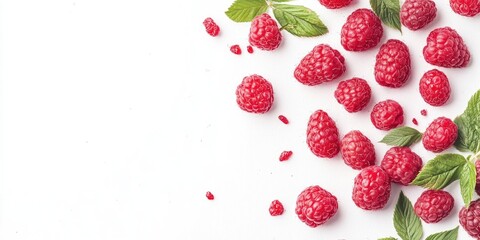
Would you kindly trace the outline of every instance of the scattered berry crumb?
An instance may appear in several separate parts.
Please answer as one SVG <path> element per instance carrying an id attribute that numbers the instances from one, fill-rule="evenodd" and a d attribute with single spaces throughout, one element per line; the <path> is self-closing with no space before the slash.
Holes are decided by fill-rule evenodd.
<path id="1" fill-rule="evenodd" d="M 214 200 L 214 195 L 209 191 L 207 191 L 206 194 L 207 199 L 210 200 Z"/>
<path id="2" fill-rule="evenodd" d="M 279 159 L 281 161 L 285 161 L 289 160 L 293 153 L 292 151 L 283 151 L 280 156 Z"/>
<path id="3" fill-rule="evenodd" d="M 235 54 L 238 55 L 239 55 L 243 52 L 242 51 L 239 45 L 237 44 L 238 45 L 234 45 L 230 47 L 230 51 Z"/>
<path id="4" fill-rule="evenodd" d="M 252 54 L 254 51 L 253 47 L 250 45 L 246 47 L 248 48 L 247 49 L 248 53 Z"/>
<path id="5" fill-rule="evenodd" d="M 269 211 L 271 216 L 275 216 L 282 215 L 284 211 L 284 208 L 282 203 L 278 200 L 273 200 L 269 208 Z"/>
<path id="6" fill-rule="evenodd" d="M 412 120 L 413 124 L 418 125 L 418 122 L 416 118 L 413 118 Z"/>
<path id="7" fill-rule="evenodd" d="M 213 19 L 209 17 L 210 18 L 206 18 L 203 23 L 208 34 L 214 37 L 219 35 L 220 30 L 219 26 L 215 23 Z"/>
<path id="8" fill-rule="evenodd" d="M 281 121 L 285 124 L 289 124 L 289 120 L 284 116 L 283 115 L 279 115 L 278 117 L 280 121 Z"/>
<path id="9" fill-rule="evenodd" d="M 427 116 L 427 111 L 428 110 L 424 109 L 422 110 L 421 111 L 421 115 L 423 116 Z"/>

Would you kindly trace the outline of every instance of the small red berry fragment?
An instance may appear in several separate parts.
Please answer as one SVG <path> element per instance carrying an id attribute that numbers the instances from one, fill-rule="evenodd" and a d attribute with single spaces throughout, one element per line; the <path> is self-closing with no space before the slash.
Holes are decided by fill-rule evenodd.
<path id="1" fill-rule="evenodd" d="M 451 119 L 444 117 L 439 117 L 433 121 L 427 128 L 424 133 L 422 137 L 422 142 L 426 150 L 436 153 L 441 152 L 447 149 L 452 146 L 457 138 L 458 134 L 458 129 L 455 123 Z"/>
<path id="2" fill-rule="evenodd" d="M 422 116 L 427 116 L 427 110 L 426 109 L 422 109 L 424 110 L 420 110 L 422 111 L 420 112 Z"/>
<path id="3" fill-rule="evenodd" d="M 422 77 L 419 83 L 419 90 L 421 95 L 425 102 L 433 106 L 441 106 L 445 104 L 450 97 L 450 93 L 451 91 L 449 81 L 446 75 L 442 72 L 436 69 L 432 69 L 434 70 L 427 71 Z"/>
<path id="4" fill-rule="evenodd" d="M 459 215 L 459 220 L 461 225 L 469 235 L 475 238 L 480 239 L 480 199 L 478 199 L 472 202 L 471 202 L 469 207 L 468 208 L 464 207 L 460 210 Z"/>
<path id="5" fill-rule="evenodd" d="M 243 52 L 242 51 L 239 45 L 233 45 L 230 47 L 230 51 L 235 54 L 238 55 L 239 55 Z"/>
<path id="6" fill-rule="evenodd" d="M 214 195 L 209 191 L 207 191 L 206 194 L 207 199 L 210 200 L 214 200 Z"/>
<path id="7" fill-rule="evenodd" d="M 280 121 L 284 123 L 285 124 L 289 124 L 289 120 L 284 116 L 283 115 L 279 115 L 278 117 Z"/>
<path id="8" fill-rule="evenodd" d="M 310 117 L 307 128 L 307 143 L 310 149 L 316 156 L 324 158 L 332 158 L 337 155 L 340 150 L 340 143 L 338 130 L 335 123 L 331 117 L 325 112 L 321 110 L 316 110 Z"/>
<path id="9" fill-rule="evenodd" d="M 410 184 L 416 177 L 420 171 L 423 165 L 422 160 L 416 153 L 412 152 L 410 148 L 406 147 L 393 147 L 387 151 L 380 165 L 388 174 L 392 182 L 398 183 L 406 186 Z"/>
<path id="10" fill-rule="evenodd" d="M 416 202 L 414 206 L 415 213 L 424 221 L 427 223 L 436 223 L 440 221 L 449 215 L 454 205 L 454 199 L 448 192 L 441 190 L 428 190 L 423 192 Z"/>
<path id="11" fill-rule="evenodd" d="M 212 18 L 209 17 L 205 19 L 203 23 L 208 34 L 214 37 L 219 35 L 220 29 L 218 25 L 216 24 Z"/>
<path id="12" fill-rule="evenodd" d="M 281 161 L 285 161 L 289 160 L 293 153 L 292 151 L 283 151 L 280 156 L 279 159 Z"/>
<path id="13" fill-rule="evenodd" d="M 307 225 L 313 228 L 323 224 L 335 215 L 338 209 L 338 205 L 337 198 L 329 192 L 322 188 L 318 186 L 311 186 L 302 191 L 297 198 L 296 207 L 295 211 L 301 221 Z"/>
<path id="14" fill-rule="evenodd" d="M 413 124 L 418 125 L 418 122 L 416 118 L 413 118 L 412 121 Z"/>
<path id="15" fill-rule="evenodd" d="M 254 50 L 252 46 L 250 45 L 248 45 L 247 48 L 247 52 L 251 54 L 255 51 Z"/>
<path id="16" fill-rule="evenodd" d="M 249 37 L 249 41 L 251 45 L 263 50 L 269 51 L 274 50 L 279 47 L 282 39 L 281 33 L 276 21 L 270 17 L 267 13 L 264 13 L 254 18 L 251 24 L 250 32 Z"/>
<path id="17" fill-rule="evenodd" d="M 351 0 L 319 0 L 320 4 L 321 4 L 327 8 L 330 9 L 336 9 L 344 7 L 348 5 L 353 1 Z"/>
<path id="18" fill-rule="evenodd" d="M 374 71 L 375 78 L 377 82 L 382 86 L 393 88 L 398 88 L 403 86 L 407 81 L 410 75 L 411 65 L 410 55 L 408 47 L 401 41 L 394 39 L 389 39 L 386 43 L 382 45 L 376 57 L 376 61 Z"/>
<path id="19" fill-rule="evenodd" d="M 388 175 L 381 167 L 377 166 L 371 166 L 366 168 L 365 168 L 355 177 L 352 198 L 355 204 L 360 208 L 366 210 L 374 210 L 383 208 L 387 203 L 389 199 L 391 190 L 391 185 L 390 180 Z"/>
<path id="20" fill-rule="evenodd" d="M 403 109 L 397 101 L 391 100 L 386 100 L 380 102 L 375 105 L 371 113 L 370 117 L 373 124 L 377 129 L 382 130 L 389 130 L 395 128 L 403 123 L 404 119 L 404 114 Z"/>
<path id="21" fill-rule="evenodd" d="M 239 107 L 243 110 L 247 112 L 254 113 L 265 113 L 269 111 L 272 106 L 274 101 L 274 97 L 273 88 L 270 82 L 269 83 L 266 79 L 259 75 L 252 75 L 244 78 L 241 84 L 237 87 L 236 91 L 237 103 Z"/>
<path id="22" fill-rule="evenodd" d="M 345 50 L 350 51 L 364 51 L 372 48 L 376 46 L 380 41 L 383 35 L 383 28 L 380 20 L 371 9 L 358 9 L 351 14 L 347 19 L 341 30 L 341 43 Z"/>
<path id="23" fill-rule="evenodd" d="M 284 211 L 284 207 L 282 203 L 278 200 L 273 200 L 269 208 L 269 212 L 271 216 L 277 216 L 282 215 Z"/>
<path id="24" fill-rule="evenodd" d="M 478 0 L 450 0 L 450 5 L 453 11 L 458 14 L 463 16 L 472 17 L 480 13 L 480 1 Z"/>
<path id="25" fill-rule="evenodd" d="M 427 39 L 427 43 L 423 50 L 423 54 L 426 61 L 431 64 L 434 65 L 447 68 L 460 68 L 465 67 L 469 64 L 470 60 L 470 53 L 468 49 L 461 36 L 453 29 L 449 27 L 445 27 L 443 28 L 438 28 L 434 30 L 428 35 Z"/>
<path id="26" fill-rule="evenodd" d="M 433 21 L 436 16 L 437 9 L 434 1 L 430 0 L 406 0 L 404 4 L 402 5 L 400 13 L 401 23 L 406 27 L 414 31 L 420 29 L 424 27 Z"/>

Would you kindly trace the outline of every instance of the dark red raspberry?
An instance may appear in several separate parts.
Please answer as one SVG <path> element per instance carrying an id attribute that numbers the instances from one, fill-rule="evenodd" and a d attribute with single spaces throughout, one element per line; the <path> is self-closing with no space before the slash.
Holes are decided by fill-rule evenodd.
<path id="1" fill-rule="evenodd" d="M 392 181 L 406 186 L 410 184 L 416 177 L 420 171 L 423 165 L 422 160 L 416 153 L 412 152 L 410 148 L 406 147 L 393 147 L 387 151 L 381 163 L 381 167 L 386 171 Z"/>
<path id="2" fill-rule="evenodd" d="M 370 140 L 358 130 L 353 130 L 345 135 L 341 142 L 341 153 L 345 164 L 349 166 L 354 169 L 359 170 L 364 168 L 375 164 L 375 159 L 376 159 L 374 146 Z"/>
<path id="3" fill-rule="evenodd" d="M 267 13 L 263 13 L 253 19 L 250 30 L 249 39 L 250 44 L 262 50 L 270 51 L 275 49 L 279 47 L 280 43 L 281 43 L 282 37 L 280 30 L 275 20 L 270 17 Z"/>
<path id="4" fill-rule="evenodd" d="M 416 118 L 414 118 L 413 117 L 412 122 L 414 125 L 418 125 L 418 122 Z"/>
<path id="5" fill-rule="evenodd" d="M 478 199 L 472 202 L 471 202 L 469 207 L 468 208 L 464 207 L 460 210 L 459 215 L 459 221 L 461 225 L 466 231 L 469 235 L 475 238 L 480 239 L 480 199 Z"/>
<path id="6" fill-rule="evenodd" d="M 320 4 L 321 4 L 327 8 L 330 9 L 336 9 L 344 7 L 348 5 L 353 1 L 351 0 L 319 0 Z"/>
<path id="7" fill-rule="evenodd" d="M 351 113 L 360 111 L 366 107 L 369 102 L 371 98 L 371 89 L 367 82 L 363 79 L 359 78 L 353 78 L 348 80 L 342 81 L 338 84 L 337 88 L 334 94 L 338 102 L 344 106 L 345 110 Z"/>
<path id="8" fill-rule="evenodd" d="M 425 73 L 421 79 L 419 83 L 419 90 L 421 95 L 425 102 L 433 106 L 441 106 L 445 104 L 448 100 L 450 96 L 451 91 L 449 81 L 446 75 L 442 72 L 436 69 L 434 69 Z"/>
<path id="9" fill-rule="evenodd" d="M 251 54 L 255 51 L 254 50 L 253 47 L 249 45 L 248 47 L 247 45 L 247 52 Z"/>
<path id="10" fill-rule="evenodd" d="M 345 61 L 344 57 L 336 50 L 332 48 L 329 45 L 321 44 L 318 45 L 302 59 L 299 65 L 295 68 L 294 76 L 300 83 L 311 86 L 321 84 L 321 83 L 331 81 L 341 76 L 346 70 Z"/>
<path id="11" fill-rule="evenodd" d="M 289 120 L 284 116 L 283 115 L 279 115 L 278 117 L 280 121 L 284 123 L 285 124 L 289 124 Z"/>
<path id="12" fill-rule="evenodd" d="M 207 199 L 210 200 L 214 200 L 214 195 L 209 191 L 207 191 L 206 194 Z"/>
<path id="13" fill-rule="evenodd" d="M 389 130 L 394 128 L 400 125 L 404 122 L 404 115 L 403 108 L 396 101 L 392 100 L 386 100 L 380 102 L 375 105 L 371 113 L 370 117 L 373 124 L 377 129 L 384 130 Z"/>
<path id="14" fill-rule="evenodd" d="M 233 45 L 230 47 L 230 51 L 235 54 L 238 55 L 239 55 L 243 52 L 242 51 L 239 45 Z"/>
<path id="15" fill-rule="evenodd" d="M 364 51 L 374 47 L 379 43 L 381 39 L 383 34 L 383 30 L 380 19 L 376 16 L 374 12 L 368 9 L 359 9 L 355 11 L 348 17 L 346 22 L 343 26 L 341 32 L 341 43 L 344 48 L 349 51 Z"/>
<path id="16" fill-rule="evenodd" d="M 427 223 L 436 223 L 440 221 L 444 218 L 449 215 L 454 205 L 454 199 L 448 192 L 441 190 L 428 190 L 423 192 L 414 205 L 414 209 L 417 216 Z"/>
<path id="17" fill-rule="evenodd" d="M 335 215 L 338 209 L 338 205 L 337 198 L 329 192 L 318 186 L 310 186 L 301 192 L 297 198 L 296 207 L 295 211 L 301 221 L 311 227 L 316 227 L 323 224 Z"/>
<path id="18" fill-rule="evenodd" d="M 260 75 L 252 75 L 244 78 L 241 84 L 237 87 L 236 91 L 237 103 L 242 110 L 253 113 L 265 113 L 269 111 L 273 104 L 274 98 L 273 88 L 270 82 L 269 82 Z"/>
<path id="19" fill-rule="evenodd" d="M 389 200 L 391 189 L 391 185 L 389 177 L 387 173 L 383 169 L 378 166 L 369 166 L 371 167 L 364 168 L 356 177 L 354 181 L 354 186 L 352 196 L 354 203 L 360 208 L 366 210 L 374 210 L 383 208 Z"/>
<path id="20" fill-rule="evenodd" d="M 436 119 L 428 126 L 423 135 L 422 140 L 425 149 L 436 153 L 441 152 L 447 149 L 454 144 L 458 133 L 458 129 L 455 123 L 451 119 L 444 117 L 440 117 Z"/>
<path id="21" fill-rule="evenodd" d="M 340 149 L 340 142 L 338 134 L 338 130 L 335 123 L 329 116 L 327 113 L 321 110 L 318 110 L 311 115 L 308 123 L 307 132 L 307 143 L 309 147 L 314 154 L 319 157 L 326 158 L 332 158 L 337 155 Z"/>
<path id="22" fill-rule="evenodd" d="M 432 31 L 427 38 L 427 45 L 423 49 L 423 54 L 426 61 L 431 64 L 442 67 L 451 68 L 457 68 L 466 67 L 470 60 L 470 55 L 469 51 L 462 38 L 456 31 L 449 27 L 445 27 L 443 28 L 438 28 Z"/>
<path id="23" fill-rule="evenodd" d="M 450 0 L 450 5 L 453 11 L 458 14 L 463 16 L 472 17 L 480 13 L 480 1 L 478 0 Z"/>
<path id="24" fill-rule="evenodd" d="M 280 156 L 279 159 L 281 161 L 285 161 L 289 160 L 293 153 L 292 151 L 283 151 Z"/>
<path id="25" fill-rule="evenodd" d="M 476 191 L 479 196 L 480 194 L 480 159 L 478 161 L 477 159 L 475 163 L 476 169 Z"/>
<path id="26" fill-rule="evenodd" d="M 432 22 L 436 16 L 437 9 L 434 1 L 430 0 L 406 0 L 401 8 L 400 15 L 401 23 L 409 29 L 414 31 L 422 28 Z"/>
<path id="27" fill-rule="evenodd" d="M 273 200 L 269 208 L 269 212 L 271 216 L 277 216 L 282 215 L 284 211 L 284 207 L 282 203 L 278 200 Z"/>
<path id="28" fill-rule="evenodd" d="M 219 35 L 220 29 L 218 25 L 216 24 L 212 18 L 208 17 L 203 21 L 203 25 L 204 25 L 206 30 L 208 34 L 214 37 Z"/>
<path id="29" fill-rule="evenodd" d="M 421 112 L 420 112 L 422 116 L 427 116 L 427 110 L 426 109 L 422 109 Z"/>
<path id="30" fill-rule="evenodd" d="M 404 85 L 408 79 L 410 75 L 411 63 L 410 59 L 410 55 L 408 47 L 402 42 L 398 40 L 389 40 L 384 44 L 382 45 L 377 55 L 376 56 L 376 60 L 374 72 L 375 78 L 378 83 L 383 86 L 394 88 L 398 88 Z"/>

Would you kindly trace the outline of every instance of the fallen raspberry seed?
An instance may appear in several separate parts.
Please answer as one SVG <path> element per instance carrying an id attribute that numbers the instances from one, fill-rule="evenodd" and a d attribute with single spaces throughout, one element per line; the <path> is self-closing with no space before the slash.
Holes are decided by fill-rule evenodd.
<path id="1" fill-rule="evenodd" d="M 239 45 L 234 45 L 230 47 L 230 51 L 235 54 L 238 55 L 239 55 L 243 52 L 242 51 Z"/>
<path id="2" fill-rule="evenodd" d="M 283 214 L 284 210 L 283 204 L 278 200 L 273 200 L 269 208 L 269 212 L 271 216 L 278 216 Z"/>
<path id="3" fill-rule="evenodd" d="M 418 125 L 418 122 L 416 118 L 413 118 L 412 120 L 413 124 Z"/>
<path id="4" fill-rule="evenodd" d="M 212 18 L 206 18 L 203 23 L 208 34 L 214 37 L 219 35 L 220 29 L 218 25 L 216 24 Z"/>
<path id="5" fill-rule="evenodd" d="M 292 151 L 283 151 L 280 156 L 279 159 L 281 161 L 285 161 L 289 160 L 293 153 Z"/>
<path id="6" fill-rule="evenodd" d="M 424 110 L 420 110 L 422 111 L 420 112 L 422 116 L 427 116 L 427 110 L 423 109 Z"/>
<path id="7" fill-rule="evenodd" d="M 214 200 L 214 195 L 209 191 L 207 191 L 206 194 L 207 199 L 210 200 Z"/>
<path id="8" fill-rule="evenodd" d="M 248 46 L 247 47 L 247 52 L 251 54 L 255 51 L 254 50 L 252 46 L 250 45 Z"/>
<path id="9" fill-rule="evenodd" d="M 280 121 L 281 121 L 285 124 L 289 124 L 289 120 L 284 116 L 283 115 L 279 115 L 278 117 Z"/>

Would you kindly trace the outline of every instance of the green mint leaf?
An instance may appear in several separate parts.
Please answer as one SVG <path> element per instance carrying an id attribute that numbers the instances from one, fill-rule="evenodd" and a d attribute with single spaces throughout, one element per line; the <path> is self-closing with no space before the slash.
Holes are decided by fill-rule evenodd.
<path id="1" fill-rule="evenodd" d="M 412 183 L 414 185 L 420 186 L 431 189 L 441 189 L 447 186 L 454 181 L 459 179 L 460 172 L 467 161 L 462 155 L 456 154 L 444 154 L 438 156 L 431 160 L 425 165 L 417 176 Z"/>
<path id="2" fill-rule="evenodd" d="M 386 25 L 396 29 L 400 31 L 401 33 L 400 12 L 400 7 L 399 0 L 370 0 L 370 4 L 372 8 L 372 9 L 381 20 Z"/>
<path id="3" fill-rule="evenodd" d="M 392 146 L 410 146 L 415 143 L 416 143 L 421 140 L 422 135 L 419 131 L 413 128 L 409 127 L 400 127 L 394 129 L 387 134 L 380 142 Z"/>
<path id="4" fill-rule="evenodd" d="M 312 37 L 322 35 L 328 33 L 328 29 L 319 18 L 315 12 L 310 9 L 303 6 L 292 5 L 282 4 L 272 4 L 274 16 L 283 28 L 290 33 L 296 36 L 303 37 Z"/>
<path id="5" fill-rule="evenodd" d="M 266 0 L 236 0 L 229 8 L 225 13 L 232 20 L 236 22 L 249 22 L 253 20 L 257 16 L 267 11 L 268 7 Z"/>
<path id="6" fill-rule="evenodd" d="M 451 230 L 446 231 L 433 234 L 427 237 L 425 240 L 457 240 L 458 235 L 458 231 L 459 227 L 457 225 L 457 227 Z"/>
<path id="7" fill-rule="evenodd" d="M 391 237 L 388 237 L 384 238 L 380 238 L 377 240 L 397 240 L 397 238 Z"/>
<path id="8" fill-rule="evenodd" d="M 467 161 L 464 165 L 460 173 L 460 184 L 461 194 L 464 201 L 465 206 L 469 206 L 470 202 L 472 201 L 473 195 L 475 191 L 476 181 L 476 171 L 475 164 L 471 161 Z"/>
<path id="9" fill-rule="evenodd" d="M 422 234 L 423 236 L 423 231 L 421 222 L 419 218 L 415 213 L 412 205 L 410 201 L 403 193 L 401 190 L 394 212 L 394 226 L 399 236 L 404 240 L 421 240 Z"/>
<path id="10" fill-rule="evenodd" d="M 470 151 L 474 153 L 480 153 L 480 90 L 473 95 L 469 101 L 466 109 L 463 114 L 459 116 L 455 119 L 458 129 L 458 136 L 454 146 L 461 151 Z"/>

